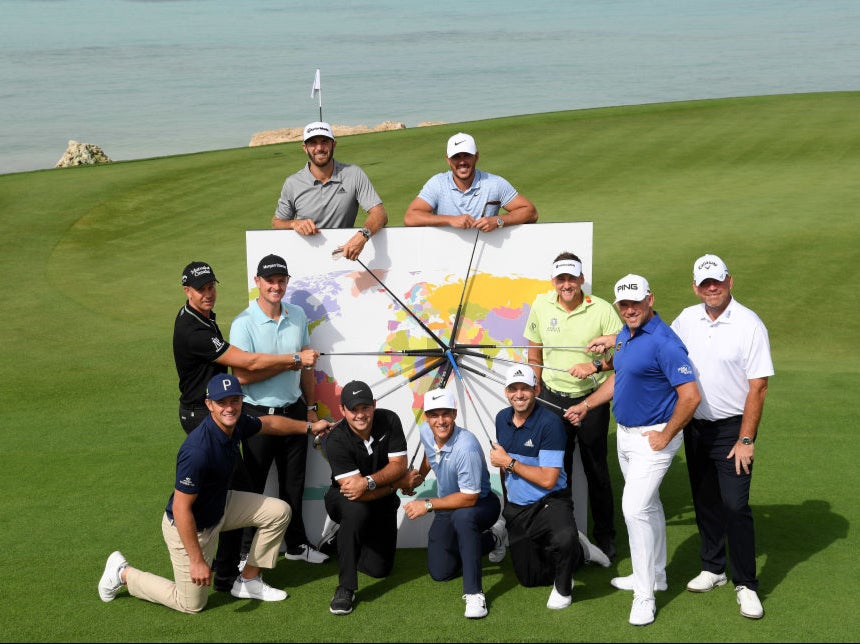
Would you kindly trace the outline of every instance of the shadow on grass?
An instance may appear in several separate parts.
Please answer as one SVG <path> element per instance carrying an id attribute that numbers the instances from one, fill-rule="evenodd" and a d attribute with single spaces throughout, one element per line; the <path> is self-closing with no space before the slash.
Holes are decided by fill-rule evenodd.
<path id="1" fill-rule="evenodd" d="M 844 516 L 833 512 L 829 501 L 818 499 L 810 499 L 798 504 L 752 505 L 756 535 L 756 549 L 757 559 L 766 558 L 758 573 L 760 581 L 759 594 L 764 598 L 785 579 L 793 568 L 825 550 L 838 540 L 847 538 L 849 522 Z M 698 573 L 700 540 L 697 532 L 678 545 L 667 568 L 682 568 L 675 576 L 669 573 L 670 583 L 677 582 L 673 585 L 682 592 L 687 581 Z M 671 524 L 694 523 L 694 518 L 676 521 Z M 731 580 L 731 571 L 727 569 L 727 575 Z M 697 564 L 690 567 L 690 562 Z M 729 551 L 729 566 L 731 556 Z"/>

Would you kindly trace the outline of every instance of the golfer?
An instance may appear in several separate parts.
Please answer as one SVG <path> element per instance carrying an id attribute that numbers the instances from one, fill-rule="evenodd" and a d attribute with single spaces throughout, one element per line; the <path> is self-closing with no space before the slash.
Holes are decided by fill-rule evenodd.
<path id="1" fill-rule="evenodd" d="M 532 223 L 538 220 L 538 213 L 532 202 L 522 195 L 504 178 L 477 169 L 479 155 L 475 139 L 469 134 L 459 133 L 449 138 L 446 151 L 446 161 L 450 170 L 430 178 L 409 206 L 404 216 L 404 226 L 450 226 L 462 229 L 475 228 L 482 232 L 489 232 L 510 225 Z"/>
<path id="2" fill-rule="evenodd" d="M 231 374 L 218 374 L 208 382 L 206 404 L 211 414 L 182 443 L 176 459 L 175 489 L 168 501 L 162 521 L 162 531 L 173 565 L 174 581 L 131 567 L 119 550 L 110 554 L 98 586 L 99 597 L 106 602 L 113 601 L 122 585 L 127 585 L 130 595 L 186 613 L 199 613 L 207 604 L 212 576 L 211 566 L 220 532 L 253 526 L 257 529 L 245 567 L 232 586 L 231 594 L 237 598 L 279 601 L 287 598 L 287 592 L 267 586 L 260 574 L 260 568 L 274 568 L 283 536 L 291 517 L 290 505 L 279 499 L 228 489 L 229 477 L 239 456 L 239 445 L 242 439 L 258 432 L 275 435 L 314 433 L 325 435 L 331 424 L 323 419 L 311 424 L 279 416 L 252 417 L 242 413 L 243 392 L 238 379 Z"/>

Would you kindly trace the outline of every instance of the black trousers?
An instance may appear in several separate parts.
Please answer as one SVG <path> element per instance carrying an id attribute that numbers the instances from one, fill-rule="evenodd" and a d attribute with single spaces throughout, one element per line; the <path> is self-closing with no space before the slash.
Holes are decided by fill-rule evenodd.
<path id="1" fill-rule="evenodd" d="M 573 573 L 582 565 L 584 558 L 573 513 L 573 506 L 569 491 L 564 490 L 547 495 L 531 505 L 518 505 L 507 501 L 502 512 L 505 519 L 514 571 L 520 583 L 525 587 L 544 586 L 554 583 L 558 592 L 567 596 L 571 594 Z"/>
<path id="2" fill-rule="evenodd" d="M 616 536 L 614 516 L 614 500 L 608 463 L 608 432 L 610 417 L 609 404 L 590 408 L 580 427 L 575 426 L 562 417 L 567 433 L 567 440 L 564 459 L 564 468 L 567 475 L 569 489 L 572 484 L 572 466 L 577 437 L 580 445 L 580 456 L 588 486 L 588 496 L 591 516 L 593 524 L 591 532 L 595 544 L 605 551 Z M 582 401 L 586 396 L 572 397 L 557 394 L 542 384 L 540 398 L 560 407 L 565 410 L 569 407 Z M 587 527 L 583 526 L 583 532 L 588 533 Z"/>
<path id="3" fill-rule="evenodd" d="M 350 501 L 342 494 L 337 486 L 331 486 L 325 496 L 325 507 L 330 518 L 341 525 L 337 535 L 337 547 L 339 567 L 339 586 L 353 591 L 358 588 L 358 570 L 374 578 L 388 577 L 393 567 L 396 552 L 397 536 L 397 513 L 400 503 L 399 497 L 394 493 L 369 502 Z"/>
<path id="4" fill-rule="evenodd" d="M 742 585 L 757 591 L 755 536 L 753 516 L 749 503 L 749 495 L 753 468 L 751 463 L 748 474 L 736 474 L 734 458 L 726 458 L 738 439 L 742 416 L 737 416 L 714 422 L 694 420 L 684 429 L 684 441 L 686 460 L 697 524 L 701 540 L 700 556 L 703 570 L 715 573 L 725 572 L 727 563 L 727 544 L 731 563 L 732 582 L 736 585 Z"/>
<path id="5" fill-rule="evenodd" d="M 289 504 L 292 510 L 292 517 L 285 534 L 285 541 L 288 549 L 294 549 L 309 542 L 306 534 L 302 511 L 306 474 L 307 451 L 308 439 L 307 435 L 272 436 L 258 433 L 243 442 L 243 452 L 253 491 L 259 493 L 263 493 L 272 463 L 275 463 L 278 476 L 278 497 Z M 307 405 L 302 399 L 285 408 L 275 410 L 275 414 L 304 422 L 307 418 Z M 270 408 L 255 405 L 245 404 L 242 411 L 253 416 L 268 415 Z M 249 550 L 254 531 L 252 527 L 245 530 L 243 545 L 245 553 Z"/>

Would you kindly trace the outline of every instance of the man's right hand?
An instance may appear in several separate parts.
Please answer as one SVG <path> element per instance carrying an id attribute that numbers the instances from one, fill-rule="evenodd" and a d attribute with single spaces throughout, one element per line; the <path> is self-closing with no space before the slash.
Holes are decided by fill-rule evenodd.
<path id="1" fill-rule="evenodd" d="M 320 231 L 316 226 L 314 221 L 310 219 L 296 219 L 293 224 L 292 229 L 302 235 L 307 236 L 316 234 Z"/>

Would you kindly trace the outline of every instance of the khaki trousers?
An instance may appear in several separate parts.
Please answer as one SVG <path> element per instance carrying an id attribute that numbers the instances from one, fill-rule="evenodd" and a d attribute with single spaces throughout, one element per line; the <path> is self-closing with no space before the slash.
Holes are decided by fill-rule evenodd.
<path id="1" fill-rule="evenodd" d="M 252 526 L 257 528 L 247 560 L 248 565 L 269 569 L 274 568 L 279 552 L 279 547 L 291 518 L 291 507 L 282 500 L 253 493 L 229 490 L 224 513 L 221 523 L 196 533 L 205 561 L 212 562 L 216 554 L 219 532 Z M 190 578 L 190 559 L 175 526 L 165 513 L 162 522 L 162 532 L 170 554 L 174 575 L 174 581 L 129 567 L 126 577 L 128 591 L 133 596 L 186 613 L 196 613 L 201 611 L 208 601 L 209 587 L 196 585 Z"/>

